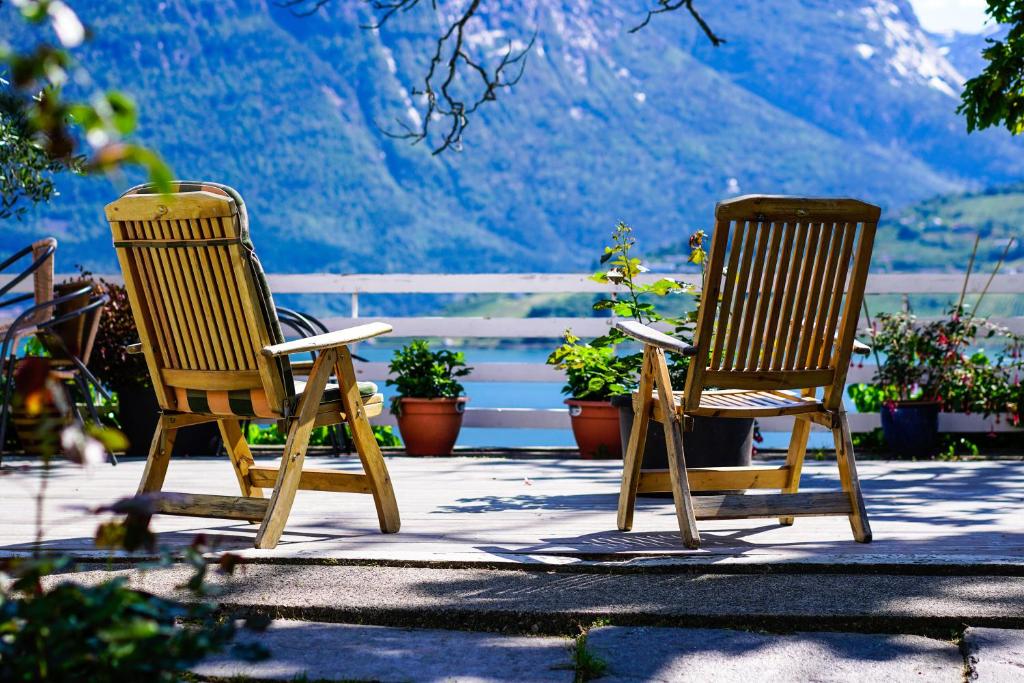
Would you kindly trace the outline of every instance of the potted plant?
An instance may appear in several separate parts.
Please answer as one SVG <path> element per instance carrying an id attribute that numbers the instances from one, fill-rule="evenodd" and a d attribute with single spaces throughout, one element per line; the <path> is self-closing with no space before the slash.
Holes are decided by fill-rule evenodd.
<path id="1" fill-rule="evenodd" d="M 938 418 L 940 412 L 979 413 L 1019 421 L 1020 370 L 1022 365 L 1020 338 L 974 313 L 987 293 L 987 285 L 972 308 L 963 301 L 978 245 L 976 241 L 959 301 L 941 318 L 927 323 L 919 320 L 907 304 L 900 312 L 880 314 L 868 331 L 877 366 L 872 386 L 852 385 L 848 391 L 860 410 L 875 408 L 880 411 L 884 442 L 896 457 L 921 458 L 934 456 L 939 449 Z M 982 334 L 985 339 L 1001 339 L 1004 345 L 993 362 L 983 350 L 970 351 Z M 1002 262 L 1000 258 L 992 275 L 998 272 Z"/>
<path id="2" fill-rule="evenodd" d="M 408 455 L 450 455 L 460 431 L 467 398 L 459 379 L 468 375 L 472 370 L 465 365 L 463 353 L 446 350 L 432 351 L 427 340 L 417 339 L 395 351 L 388 367 L 394 378 L 387 380 L 386 385 L 396 387 L 398 393 L 392 398 L 391 411 L 396 415 L 402 439 Z"/>
<path id="3" fill-rule="evenodd" d="M 92 351 L 89 368 L 104 385 L 117 395 L 117 420 L 128 441 L 127 453 L 131 455 L 147 455 L 159 416 L 159 406 L 151 382 L 145 358 L 142 354 L 128 354 L 127 345 L 138 342 L 139 336 L 126 290 L 123 286 L 101 281 L 109 298 L 101 316 Z M 172 452 L 176 455 L 213 455 L 219 448 L 219 432 L 215 422 L 180 429 Z"/>
<path id="4" fill-rule="evenodd" d="M 616 356 L 614 346 L 607 344 L 581 343 L 580 339 L 567 330 L 564 343 L 549 356 L 546 362 L 565 372 L 566 380 L 562 392 L 570 397 L 564 401 L 569 407 L 573 433 L 583 458 L 622 458 L 623 449 L 620 433 L 619 409 L 611 403 L 613 397 L 631 394 L 636 382 L 636 365 L 632 358 Z"/>
<path id="5" fill-rule="evenodd" d="M 636 242 L 631 227 L 620 221 L 612 236 L 612 244 L 604 249 L 600 262 L 611 267 L 594 274 L 591 279 L 600 283 L 617 285 L 625 289 L 624 297 L 599 299 L 594 305 L 594 311 L 609 310 L 619 317 L 630 318 L 647 325 L 659 323 L 670 328 L 668 333 L 690 343 L 700 302 L 700 289 L 665 277 L 647 285 L 637 282 L 636 276 L 647 270 L 640 259 L 631 254 Z M 754 419 L 695 417 L 693 429 L 684 438 L 684 451 L 688 467 L 745 466 L 750 465 L 754 442 L 759 437 Z M 661 424 L 651 420 L 646 441 L 643 463 L 644 469 L 664 469 L 668 467 L 664 436 Z M 695 305 L 679 317 L 663 315 L 652 301 L 684 293 L 692 295 Z M 627 443 L 634 417 L 631 393 L 612 397 L 612 402 L 620 412 L 620 437 L 623 449 Z M 679 390 L 684 386 L 690 359 L 669 354 L 671 383 Z M 688 261 L 703 268 L 707 256 L 704 248 L 705 232 L 699 229 L 689 237 L 690 255 Z M 613 327 L 607 335 L 591 342 L 597 345 L 617 345 L 631 340 Z M 623 358 L 638 374 L 642 358 L 642 351 Z"/>

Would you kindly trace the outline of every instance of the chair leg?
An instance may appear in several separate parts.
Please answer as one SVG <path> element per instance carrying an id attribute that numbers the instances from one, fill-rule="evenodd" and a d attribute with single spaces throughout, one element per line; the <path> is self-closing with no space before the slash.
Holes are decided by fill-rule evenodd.
<path id="1" fill-rule="evenodd" d="M 163 485 L 178 429 L 167 427 L 165 416 L 161 415 L 156 428 L 144 472 L 138 488 L 138 493 L 159 492 Z"/>
<path id="2" fill-rule="evenodd" d="M 335 368 L 335 373 L 341 389 L 341 399 L 355 446 L 372 491 L 380 528 L 383 533 L 397 533 L 401 527 L 400 514 L 388 470 L 366 415 L 358 388 L 350 351 L 343 347 L 338 350 Z"/>
<path id="3" fill-rule="evenodd" d="M 664 418 L 664 429 L 673 496 L 678 520 L 684 544 L 687 548 L 696 549 L 700 547 L 700 536 L 697 527 L 684 456 L 681 414 L 676 410 L 668 368 L 664 353 L 661 349 L 653 349 L 654 374 Z"/>
<path id="4" fill-rule="evenodd" d="M 632 528 L 635 504 L 639 479 L 651 416 L 653 381 L 652 359 L 650 350 L 645 346 L 639 384 L 634 405 L 634 418 L 625 454 L 617 514 L 617 525 L 619 530 L 628 531 Z"/>
<path id="5" fill-rule="evenodd" d="M 786 465 L 789 469 L 786 486 L 782 489 L 782 493 L 794 493 L 798 491 L 804 458 L 811 428 L 810 420 L 795 418 L 787 455 Z M 791 516 L 785 516 L 778 518 L 781 525 L 788 526 L 793 524 L 795 518 Z"/>
<path id="6" fill-rule="evenodd" d="M 220 419 L 218 425 L 223 444 L 233 468 L 243 496 L 263 498 L 263 492 L 261 488 L 252 486 L 249 477 L 249 469 L 255 464 L 238 419 Z"/>
<path id="7" fill-rule="evenodd" d="M 838 426 L 833 431 L 836 448 L 839 471 L 843 490 L 849 494 L 852 510 L 849 519 L 855 540 L 862 543 L 868 543 L 872 541 L 872 534 L 861 490 L 846 411 L 840 408 Z"/>
<path id="8" fill-rule="evenodd" d="M 299 402 L 297 414 L 291 421 L 285 446 L 274 489 L 264 518 L 256 538 L 255 547 L 259 549 L 271 549 L 276 547 L 288 518 L 300 480 L 303 463 L 321 399 L 331 372 L 332 365 L 337 353 L 331 349 L 319 354 L 311 370 L 306 387 Z"/>

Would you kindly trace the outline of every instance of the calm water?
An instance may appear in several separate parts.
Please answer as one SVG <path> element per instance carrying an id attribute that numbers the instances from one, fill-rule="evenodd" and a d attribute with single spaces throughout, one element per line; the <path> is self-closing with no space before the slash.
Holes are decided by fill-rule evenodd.
<path id="1" fill-rule="evenodd" d="M 469 406 L 477 408 L 564 408 L 561 383 L 510 382 L 504 383 L 466 381 L 464 385 L 470 399 Z M 554 446 L 570 447 L 575 445 L 571 430 L 527 429 L 497 429 L 463 428 L 456 445 L 464 447 L 521 447 Z M 551 349 L 539 347 L 535 348 L 484 349 L 462 348 L 468 365 L 497 362 L 514 363 L 544 363 Z M 393 346 L 362 344 L 356 353 L 370 361 L 389 361 L 394 350 Z M 788 433 L 765 433 L 761 448 L 785 448 L 788 443 Z M 814 431 L 811 435 L 809 448 L 832 448 L 831 435 Z M 388 401 L 394 392 L 392 388 L 382 386 L 381 389 Z"/>

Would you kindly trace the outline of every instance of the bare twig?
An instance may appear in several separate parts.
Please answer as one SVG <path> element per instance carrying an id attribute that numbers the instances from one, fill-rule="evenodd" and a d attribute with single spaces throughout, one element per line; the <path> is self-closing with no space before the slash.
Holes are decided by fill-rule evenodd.
<path id="1" fill-rule="evenodd" d="M 717 47 L 727 41 L 715 33 L 693 5 L 693 0 L 658 0 L 658 7 L 649 11 L 641 23 L 629 30 L 630 33 L 635 33 L 648 25 L 655 15 L 675 11 L 681 8 L 685 8 L 698 25 L 713 46 Z"/>
<path id="2" fill-rule="evenodd" d="M 288 9 L 297 17 L 308 17 L 315 13 L 322 7 L 326 5 L 331 0 L 279 0 L 275 3 L 280 7 Z"/>

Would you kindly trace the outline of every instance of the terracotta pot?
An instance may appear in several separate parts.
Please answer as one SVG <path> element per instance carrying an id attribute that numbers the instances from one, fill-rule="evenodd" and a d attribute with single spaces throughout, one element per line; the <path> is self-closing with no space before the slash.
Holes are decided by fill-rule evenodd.
<path id="1" fill-rule="evenodd" d="M 619 410 L 609 401 L 589 401 L 574 399 L 566 399 L 565 403 L 569 406 L 572 428 L 581 456 L 585 459 L 622 459 L 622 450 L 620 435 Z"/>
<path id="2" fill-rule="evenodd" d="M 399 428 L 407 455 L 450 455 L 461 428 L 467 398 L 408 398 L 402 397 L 400 403 L 400 412 L 397 418 Z"/>

